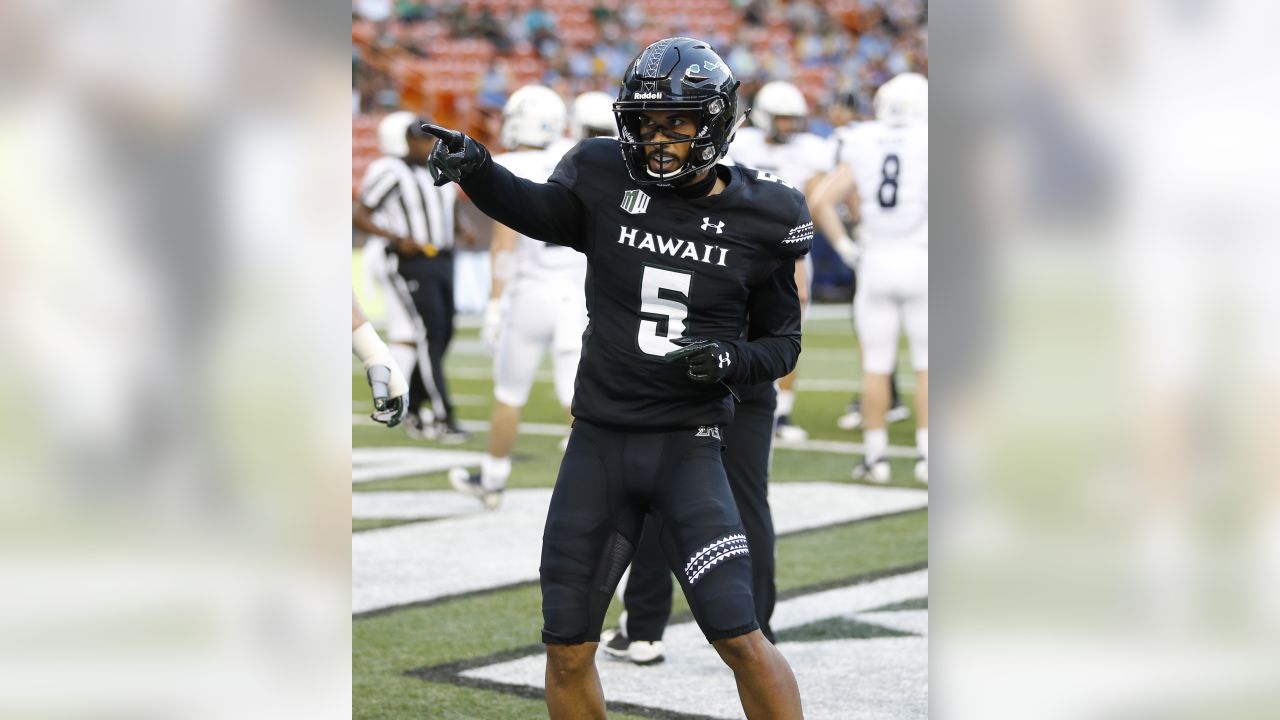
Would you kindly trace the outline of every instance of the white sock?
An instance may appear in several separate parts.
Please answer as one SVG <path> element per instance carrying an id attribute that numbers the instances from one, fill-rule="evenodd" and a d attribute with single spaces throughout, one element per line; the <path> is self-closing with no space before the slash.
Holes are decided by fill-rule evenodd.
<path id="1" fill-rule="evenodd" d="M 887 429 L 882 428 L 874 430 L 866 430 L 864 433 L 864 442 L 866 446 L 866 463 L 873 464 L 884 459 L 888 446 Z"/>
<path id="2" fill-rule="evenodd" d="M 481 471 L 481 485 L 487 490 L 499 490 L 504 488 L 510 475 L 511 469 L 511 460 L 510 456 L 501 458 L 490 455 L 486 455 L 482 462 Z"/>
<path id="3" fill-rule="evenodd" d="M 928 427 L 924 428 L 920 428 L 916 430 L 916 446 L 921 456 L 927 460 L 928 456 Z"/>
<path id="4" fill-rule="evenodd" d="M 777 394 L 777 403 L 775 411 L 775 417 L 788 416 L 793 412 L 795 400 L 795 395 L 794 391 L 788 390 L 779 390 Z"/>

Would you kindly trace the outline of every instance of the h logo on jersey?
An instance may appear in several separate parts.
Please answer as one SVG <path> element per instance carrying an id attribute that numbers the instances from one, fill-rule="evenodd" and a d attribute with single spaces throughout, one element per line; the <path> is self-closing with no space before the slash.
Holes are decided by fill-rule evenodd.
<path id="1" fill-rule="evenodd" d="M 704 217 L 701 229 L 705 231 L 714 229 L 716 234 L 722 234 L 722 231 L 725 224 L 723 220 L 716 223 L 712 224 L 709 217 Z"/>
<path id="2" fill-rule="evenodd" d="M 625 191 L 620 207 L 631 214 L 640 214 L 645 213 L 650 201 L 650 197 L 643 191 L 636 189 Z"/>
<path id="3" fill-rule="evenodd" d="M 731 363 L 730 354 L 726 352 L 722 354 L 717 356 L 718 362 L 718 367 L 723 368 L 729 366 Z"/>
<path id="4" fill-rule="evenodd" d="M 718 426 L 700 426 L 695 436 L 696 437 L 713 437 L 718 440 L 722 439 Z"/>

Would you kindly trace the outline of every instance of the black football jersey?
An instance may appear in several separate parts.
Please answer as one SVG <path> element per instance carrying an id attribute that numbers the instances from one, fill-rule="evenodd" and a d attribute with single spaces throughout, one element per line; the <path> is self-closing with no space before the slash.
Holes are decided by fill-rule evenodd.
<path id="1" fill-rule="evenodd" d="M 663 356 L 680 347 L 672 341 L 680 337 L 712 338 L 734 347 L 736 360 L 726 379 L 730 385 L 749 385 L 779 378 L 793 369 L 800 350 L 800 311 L 794 278 L 794 262 L 809 250 L 814 228 L 802 193 L 774 176 L 746 168 L 720 166 L 729 181 L 721 194 L 687 200 L 668 189 L 636 185 L 628 176 L 617 140 L 601 138 L 581 142 L 564 157 L 547 184 L 530 183 L 489 162 L 462 182 L 463 188 L 482 211 L 518 231 L 537 239 L 574 248 L 586 254 L 589 268 L 585 290 L 590 322 L 585 332 L 573 403 L 573 416 L 599 424 L 630 430 L 668 430 L 727 423 L 733 415 L 727 385 L 700 383 L 688 378 L 684 362 L 667 363 Z"/>

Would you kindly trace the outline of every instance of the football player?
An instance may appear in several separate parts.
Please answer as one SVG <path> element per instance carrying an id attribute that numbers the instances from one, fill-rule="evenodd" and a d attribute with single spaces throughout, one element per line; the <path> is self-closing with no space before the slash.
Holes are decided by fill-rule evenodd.
<path id="1" fill-rule="evenodd" d="M 848 180 L 844 192 L 856 194 L 863 251 L 858 262 L 860 285 L 854 304 L 855 320 L 862 348 L 864 373 L 862 409 L 866 457 L 853 471 L 854 478 L 888 482 L 886 414 L 890 408 L 890 377 L 895 365 L 900 334 L 905 331 L 917 380 L 915 401 L 917 460 L 914 474 L 920 482 L 928 480 L 928 82 L 921 74 L 903 73 L 885 83 L 874 96 L 875 121 L 854 125 L 843 134 L 839 161 L 849 169 L 841 174 Z"/>
<path id="2" fill-rule="evenodd" d="M 496 223 L 491 245 L 491 296 L 483 317 L 481 339 L 494 353 L 494 399 L 487 453 L 478 475 L 457 467 L 450 472 L 450 481 L 458 491 L 477 497 L 488 509 L 497 509 L 511 471 L 511 454 L 515 446 L 521 410 L 526 403 L 538 369 L 548 350 L 552 355 L 555 393 L 568 414 L 587 315 L 583 290 L 586 274 L 586 258 L 568 247 L 540 242 Z M 566 130 L 566 107 L 558 95 L 547 87 L 532 84 L 515 91 L 504 106 L 501 142 L 508 151 L 492 159 L 519 177 L 545 183 L 567 147 L 559 141 Z"/>
<path id="3" fill-rule="evenodd" d="M 733 389 L 775 380 L 793 370 L 800 348 L 800 310 L 793 265 L 809 250 L 814 229 L 802 194 L 767 173 L 720 164 L 738 125 L 737 80 L 716 52 L 703 41 L 678 36 L 651 44 L 629 65 L 614 108 L 620 139 L 585 139 L 566 155 L 546 184 L 521 179 L 492 161 L 485 147 L 460 133 L 425 125 L 441 141 L 431 160 L 440 182 L 457 181 L 482 211 L 525 235 L 583 252 L 588 262 L 586 293 L 589 314 L 573 400 L 574 429 L 555 485 L 544 532 L 540 570 L 547 655 L 546 698 L 551 718 L 605 717 L 604 697 L 594 660 L 605 613 L 618 580 L 634 552 L 646 513 L 653 515 L 670 568 L 676 572 L 699 627 L 734 673 L 747 717 L 801 718 L 799 691 L 788 663 L 759 630 L 752 598 L 750 553 L 722 462 L 720 428 L 730 420 Z"/>
<path id="4" fill-rule="evenodd" d="M 400 368 L 387 346 L 378 335 L 353 296 L 352 309 L 353 352 L 362 363 L 371 389 L 374 407 L 372 419 L 393 428 L 402 421 L 407 411 L 408 384 Z"/>
<path id="5" fill-rule="evenodd" d="M 818 211 L 814 194 L 820 180 L 833 166 L 833 154 L 824 140 L 805 130 L 809 109 L 803 94 L 795 85 L 782 81 L 772 81 L 763 86 L 757 94 L 750 115 L 754 127 L 743 129 L 730 150 L 730 157 L 735 163 L 770 173 L 804 192 L 816 218 Z M 793 371 L 777 382 L 776 419 L 776 435 L 780 440 L 801 441 L 808 438 L 808 432 L 791 422 L 795 401 L 795 385 L 797 372 Z M 797 282 L 803 308 L 807 306 L 812 274 L 812 261 L 807 255 L 804 262 L 797 265 Z"/>

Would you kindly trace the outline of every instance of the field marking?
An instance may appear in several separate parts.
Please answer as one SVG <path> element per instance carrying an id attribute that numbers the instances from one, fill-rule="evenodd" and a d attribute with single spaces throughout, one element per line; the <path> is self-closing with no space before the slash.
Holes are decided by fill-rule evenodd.
<path id="1" fill-rule="evenodd" d="M 431 447 L 354 447 L 351 452 L 352 464 L 352 483 L 358 483 L 446 471 L 455 466 L 478 466 L 484 457 L 484 453 L 461 450 L 448 450 Z"/>
<path id="2" fill-rule="evenodd" d="M 450 491 L 373 492 L 353 494 L 353 512 L 358 506 L 363 511 L 402 503 L 408 513 L 441 518 L 433 521 L 364 531 L 352 535 L 352 612 L 357 615 L 537 579 L 543 527 L 551 493 L 549 487 L 507 490 L 502 510 L 488 513 L 472 498 L 469 512 Z M 781 483 L 770 487 L 770 502 L 778 535 L 928 507 L 928 494 L 925 490 L 832 483 Z M 452 510 L 466 513 L 451 516 L 443 513 Z"/>
<path id="3" fill-rule="evenodd" d="M 803 441 L 794 441 L 774 440 L 775 449 L 805 452 L 818 452 L 856 456 L 865 454 L 866 450 L 865 444 L 856 442 L 812 439 Z M 568 429 L 566 424 L 520 422 L 519 435 L 527 435 L 563 437 Z M 919 454 L 915 446 L 903 446 L 889 445 L 885 456 L 893 458 L 915 458 Z M 490 422 L 482 420 L 463 420 L 459 422 L 461 428 L 474 433 L 487 433 L 490 428 Z M 379 424 L 365 415 L 352 415 L 352 425 L 372 426 Z M 479 459 L 469 462 L 461 462 L 456 464 L 478 467 Z M 436 446 L 424 444 L 423 449 L 430 449 Z M 431 472 L 439 472 L 449 468 L 445 467 Z M 353 459 L 355 452 L 360 448 L 353 448 Z"/>
<path id="4" fill-rule="evenodd" d="M 825 620 L 844 618 L 914 633 L 918 636 L 780 643 L 778 647 L 791 664 L 799 683 L 807 717 L 816 720 L 854 717 L 878 720 L 903 720 L 928 717 L 928 610 L 872 611 L 883 605 L 928 596 L 928 570 L 921 570 L 779 601 L 771 624 L 779 631 Z M 692 621 L 669 626 L 664 637 L 665 662 L 644 668 L 613 660 L 600 651 L 596 662 L 609 702 L 661 710 L 675 717 L 694 711 L 700 717 L 741 718 L 741 711 L 732 675 Z M 546 664 L 537 646 L 525 656 L 462 670 L 456 676 L 530 696 L 542 690 Z"/>

